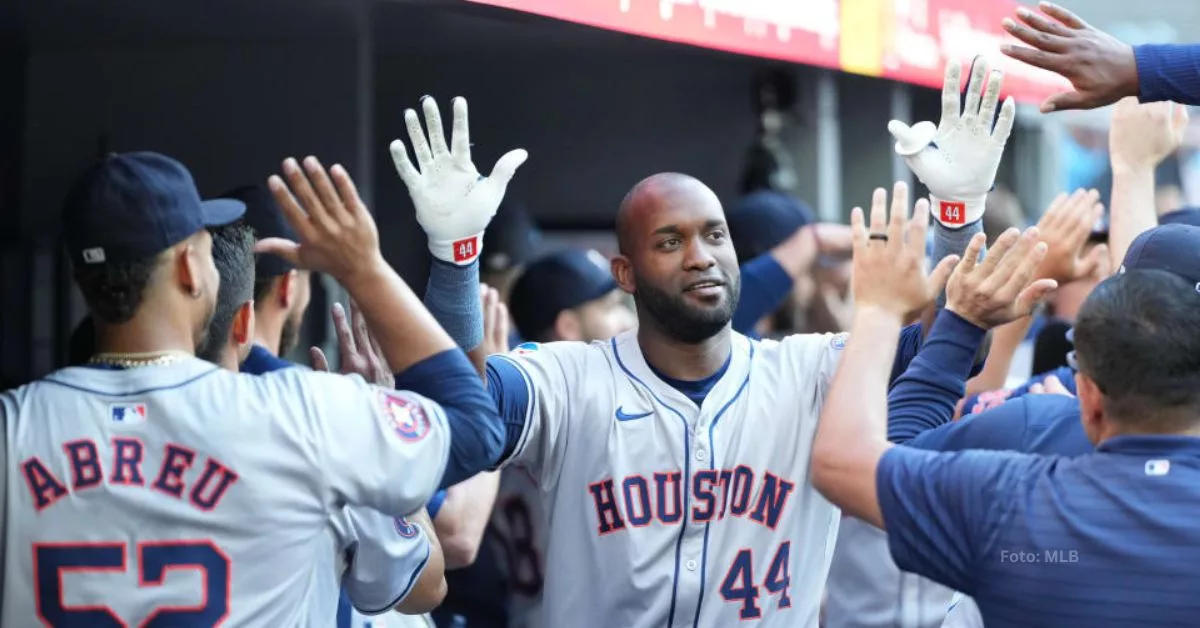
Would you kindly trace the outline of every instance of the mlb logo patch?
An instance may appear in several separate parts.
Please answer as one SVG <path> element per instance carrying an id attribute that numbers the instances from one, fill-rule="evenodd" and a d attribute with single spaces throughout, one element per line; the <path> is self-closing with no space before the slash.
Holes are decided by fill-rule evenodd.
<path id="1" fill-rule="evenodd" d="M 394 523 L 397 534 L 403 538 L 414 538 L 418 535 L 419 531 L 418 527 L 414 524 L 410 522 L 404 517 L 395 517 Z"/>
<path id="2" fill-rule="evenodd" d="M 830 345 L 832 349 L 839 351 L 844 350 L 848 337 L 848 333 L 844 332 L 834 335 L 830 340 Z"/>
<path id="3" fill-rule="evenodd" d="M 1161 459 L 1159 460 L 1150 460 L 1145 463 L 1145 474 L 1148 476 L 1164 476 L 1168 474 L 1170 470 L 1170 460 Z"/>
<path id="4" fill-rule="evenodd" d="M 147 412 L 145 403 L 133 403 L 111 404 L 109 412 L 111 422 L 115 424 L 139 424 L 145 422 Z"/>
<path id="5" fill-rule="evenodd" d="M 532 342 L 526 342 L 520 344 L 513 348 L 510 352 L 513 355 L 527 355 L 537 351 L 539 347 L 538 343 Z"/>
<path id="6" fill-rule="evenodd" d="M 386 391 L 381 391 L 381 401 L 383 405 L 383 415 L 396 435 L 406 442 L 415 443 L 424 439 L 430 431 L 431 425 L 427 416 L 419 404 L 402 396 Z"/>

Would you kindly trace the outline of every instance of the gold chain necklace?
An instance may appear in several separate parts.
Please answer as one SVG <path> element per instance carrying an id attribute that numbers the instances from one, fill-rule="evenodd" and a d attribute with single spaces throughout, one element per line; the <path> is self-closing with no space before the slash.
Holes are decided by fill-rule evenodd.
<path id="1" fill-rule="evenodd" d="M 99 353 L 89 358 L 89 364 L 104 364 L 128 368 L 133 368 L 153 366 L 160 366 L 178 362 L 190 356 L 185 351 L 168 351 L 137 353 Z"/>

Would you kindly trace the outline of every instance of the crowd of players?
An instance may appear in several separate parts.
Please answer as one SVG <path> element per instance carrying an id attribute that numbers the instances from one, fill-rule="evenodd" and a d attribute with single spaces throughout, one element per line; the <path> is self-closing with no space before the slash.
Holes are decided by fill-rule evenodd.
<path id="1" fill-rule="evenodd" d="M 421 298 L 385 263 L 373 219 L 344 168 L 287 159 L 280 175 L 202 202 L 184 165 L 155 152 L 110 155 L 76 182 L 64 206 L 65 241 L 90 314 L 71 339 L 72 366 L 0 396 L 4 425 L 3 626 L 579 626 L 951 626 L 1192 625 L 1198 607 L 1191 567 L 1200 554 L 1196 485 L 1200 452 L 1200 213 L 1186 209 L 1155 215 L 1153 169 L 1180 145 L 1186 110 L 1163 99 L 1200 104 L 1200 54 L 1161 47 L 1129 48 L 1050 4 L 1042 15 L 1021 9 L 1005 29 L 1030 46 L 1004 52 L 1071 78 L 1077 90 L 1050 99 L 1043 110 L 1116 104 L 1109 136 L 1114 188 L 1106 211 L 1094 190 L 1063 193 L 1028 228 L 996 219 L 988 201 L 1013 121 L 1013 103 L 1000 101 L 1002 74 L 974 61 L 963 98 L 959 64 L 947 65 L 940 123 L 888 124 L 899 153 L 932 194 L 911 204 L 905 184 L 874 191 L 867 211 L 855 207 L 849 226 L 819 223 L 793 198 L 758 184 L 726 210 L 703 183 L 680 173 L 655 174 L 633 186 L 616 213 L 619 255 L 546 247 L 519 204 L 502 200 L 526 154 L 512 150 L 483 178 L 471 158 L 466 102 L 455 98 L 449 142 L 433 98 L 406 113 L 409 140 L 390 147 L 435 259 Z M 308 367 L 286 361 L 308 306 L 310 272 L 327 273 L 345 287 L 353 302 L 332 307 L 342 374 L 314 347 Z M 1006 387 L 1033 338 L 1062 348 L 1019 387 Z"/>

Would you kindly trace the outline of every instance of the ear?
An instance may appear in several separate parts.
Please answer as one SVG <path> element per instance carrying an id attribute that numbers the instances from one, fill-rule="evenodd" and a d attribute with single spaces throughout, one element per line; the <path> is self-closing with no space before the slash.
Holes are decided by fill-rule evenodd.
<path id="1" fill-rule="evenodd" d="M 197 297 L 201 294 L 203 287 L 204 275 L 201 269 L 202 259 L 197 235 L 185 240 L 176 246 L 173 251 L 175 258 L 175 272 L 178 284 L 184 292 L 193 297 Z M 202 234 L 207 235 L 207 231 L 201 231 Z"/>
<path id="2" fill-rule="evenodd" d="M 553 326 L 553 330 L 557 339 L 562 340 L 575 341 L 583 339 L 582 332 L 582 325 L 578 314 L 571 310 L 562 310 L 557 316 Z"/>
<path id="3" fill-rule="evenodd" d="M 282 309 L 289 309 L 296 298 L 296 293 L 300 279 L 298 270 L 293 269 L 278 278 L 278 294 L 277 299 Z"/>
<path id="4" fill-rule="evenodd" d="M 622 255 L 616 255 L 610 262 L 611 273 L 621 290 L 629 294 L 635 294 L 635 283 L 633 277 L 633 270 L 630 262 L 628 258 Z"/>
<path id="5" fill-rule="evenodd" d="M 1083 374 L 1076 372 L 1075 377 L 1076 387 L 1080 410 L 1080 418 L 1085 432 L 1093 444 L 1097 444 L 1101 438 L 1104 430 L 1105 416 L 1103 396 L 1095 382 Z"/>
<path id="6" fill-rule="evenodd" d="M 236 311 L 232 322 L 231 337 L 237 347 L 241 348 L 250 344 L 253 340 L 255 319 L 254 318 L 254 300 L 249 300 L 241 305 Z"/>

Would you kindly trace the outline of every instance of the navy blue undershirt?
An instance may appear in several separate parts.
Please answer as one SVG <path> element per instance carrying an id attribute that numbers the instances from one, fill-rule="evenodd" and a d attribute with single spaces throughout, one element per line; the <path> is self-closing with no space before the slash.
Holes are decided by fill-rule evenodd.
<path id="1" fill-rule="evenodd" d="M 714 374 L 699 380 L 682 380 L 669 377 L 652 365 L 647 364 L 652 372 L 665 383 L 677 390 L 695 403 L 697 407 L 701 406 L 707 395 L 725 373 L 731 362 L 732 352 L 722 366 Z"/>

